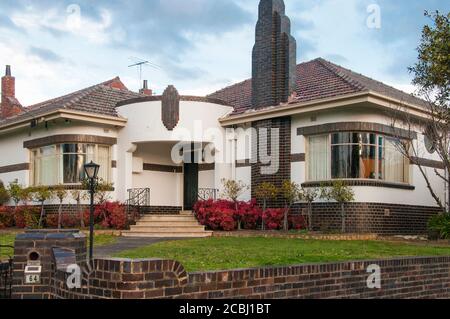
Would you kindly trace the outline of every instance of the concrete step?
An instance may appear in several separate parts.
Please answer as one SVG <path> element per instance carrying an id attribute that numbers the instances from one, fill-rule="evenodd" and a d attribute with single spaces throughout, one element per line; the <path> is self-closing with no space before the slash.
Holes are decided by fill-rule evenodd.
<path id="1" fill-rule="evenodd" d="M 158 221 L 168 221 L 166 222 L 175 221 L 196 221 L 195 217 L 193 216 L 172 215 L 154 215 L 152 216 L 146 216 L 139 219 L 139 221 L 149 222 Z"/>
<path id="2" fill-rule="evenodd" d="M 124 237 L 128 237 L 149 238 L 205 238 L 210 237 L 212 236 L 212 232 L 203 231 L 201 232 L 185 232 L 177 233 L 173 232 L 171 233 L 149 232 L 138 232 L 126 231 L 122 233 L 123 238 Z"/>
<path id="3" fill-rule="evenodd" d="M 147 226 L 142 226 L 136 225 L 138 226 L 132 226 L 131 225 L 130 230 L 134 232 L 154 232 L 167 233 L 176 232 L 174 233 L 183 232 L 201 232 L 205 231 L 205 227 L 203 226 L 185 226 L 169 227 Z"/>
<path id="4" fill-rule="evenodd" d="M 141 221 L 141 220 L 136 223 L 136 226 L 148 226 L 167 227 L 176 227 L 181 226 L 179 227 L 190 226 L 197 226 L 200 224 L 196 221 Z"/>

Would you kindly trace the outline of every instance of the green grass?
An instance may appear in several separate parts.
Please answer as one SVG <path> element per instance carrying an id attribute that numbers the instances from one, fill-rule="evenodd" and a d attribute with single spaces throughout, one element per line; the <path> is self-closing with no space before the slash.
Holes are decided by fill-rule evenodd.
<path id="1" fill-rule="evenodd" d="M 119 253 L 115 257 L 130 258 L 157 258 L 172 259 L 180 261 L 188 271 L 220 270 L 266 266 L 282 266 L 309 263 L 329 262 L 385 258 L 405 256 L 427 256 L 450 255 L 450 246 L 438 246 L 419 244 L 409 244 L 378 241 L 325 241 L 294 239 L 270 238 L 232 238 L 218 238 L 200 239 L 166 242 Z"/>
<path id="2" fill-rule="evenodd" d="M 116 236 L 108 235 L 96 235 L 94 241 L 95 246 L 99 247 L 100 246 L 110 245 L 115 243 L 117 241 L 117 237 Z M 0 233 L 0 245 L 14 246 L 14 242 L 16 235 L 17 234 L 9 233 Z M 0 260 L 5 259 L 9 256 L 13 254 L 13 250 L 8 248 L 0 248 Z"/>

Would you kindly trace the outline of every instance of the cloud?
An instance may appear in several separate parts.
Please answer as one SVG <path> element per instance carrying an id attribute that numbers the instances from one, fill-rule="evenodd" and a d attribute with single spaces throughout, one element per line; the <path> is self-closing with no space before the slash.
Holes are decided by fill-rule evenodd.
<path id="1" fill-rule="evenodd" d="M 28 51 L 29 54 L 39 58 L 40 59 L 45 61 L 58 63 L 59 62 L 63 61 L 63 58 L 54 52 L 50 50 L 42 48 L 31 46 Z"/>
<path id="2" fill-rule="evenodd" d="M 149 60 L 159 65 L 162 69 L 144 68 L 143 75 L 157 92 L 161 92 L 169 84 L 174 84 L 183 93 L 206 94 L 251 76 L 251 52 L 254 41 L 254 33 L 258 12 L 258 0 L 58 0 L 0 0 L 0 61 L 13 65 L 14 72 L 17 76 L 18 96 L 27 104 L 49 98 L 100 82 L 118 75 L 125 80 L 128 87 L 137 91 L 141 84 L 135 68 L 128 68 L 132 56 Z M 287 14 L 292 20 L 292 31 L 298 42 L 298 61 L 306 61 L 320 56 L 379 80 L 394 84 L 400 87 L 409 83 L 410 77 L 405 68 L 416 59 L 416 49 L 422 25 L 427 22 L 422 15 L 424 9 L 443 8 L 446 2 L 437 0 L 394 0 L 285 0 Z M 382 29 L 367 29 L 367 4 L 378 3 L 381 7 Z"/>

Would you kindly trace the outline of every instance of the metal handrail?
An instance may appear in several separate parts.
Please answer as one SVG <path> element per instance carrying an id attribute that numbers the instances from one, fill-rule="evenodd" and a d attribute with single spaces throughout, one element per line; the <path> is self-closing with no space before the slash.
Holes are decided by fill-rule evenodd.
<path id="1" fill-rule="evenodd" d="M 218 189 L 210 188 L 200 188 L 198 191 L 198 200 L 204 201 L 209 200 L 217 200 L 218 195 L 219 191 Z"/>

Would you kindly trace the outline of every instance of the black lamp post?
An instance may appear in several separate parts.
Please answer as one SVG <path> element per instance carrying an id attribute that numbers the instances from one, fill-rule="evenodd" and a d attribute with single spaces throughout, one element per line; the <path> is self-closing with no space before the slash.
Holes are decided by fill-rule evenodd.
<path id="1" fill-rule="evenodd" d="M 90 201 L 90 227 L 89 250 L 89 261 L 92 262 L 93 260 L 93 254 L 94 232 L 94 197 L 97 178 L 100 166 L 91 161 L 89 164 L 84 165 L 85 174 L 89 181 Z"/>

